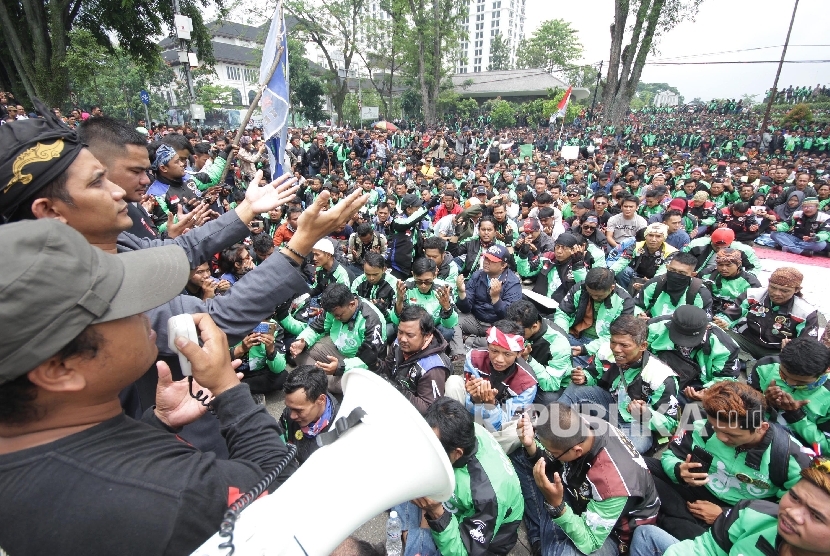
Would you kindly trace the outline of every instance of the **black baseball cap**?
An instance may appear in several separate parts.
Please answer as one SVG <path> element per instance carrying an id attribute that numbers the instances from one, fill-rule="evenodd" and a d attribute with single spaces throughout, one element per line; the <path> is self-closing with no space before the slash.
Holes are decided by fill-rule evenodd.
<path id="1" fill-rule="evenodd" d="M 690 348 L 700 345 L 706 338 L 706 332 L 709 322 L 709 318 L 704 310 L 692 305 L 681 305 L 673 313 L 669 326 L 669 336 L 672 342 L 677 346 Z"/>

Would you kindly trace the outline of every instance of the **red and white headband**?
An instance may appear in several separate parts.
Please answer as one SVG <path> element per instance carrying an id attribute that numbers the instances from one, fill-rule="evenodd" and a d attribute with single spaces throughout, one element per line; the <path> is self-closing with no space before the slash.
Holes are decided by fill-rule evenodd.
<path id="1" fill-rule="evenodd" d="M 497 345 L 505 349 L 515 352 L 521 352 L 524 348 L 524 339 L 522 335 L 508 334 L 504 333 L 494 326 L 492 326 L 488 331 L 487 342 L 491 345 Z"/>

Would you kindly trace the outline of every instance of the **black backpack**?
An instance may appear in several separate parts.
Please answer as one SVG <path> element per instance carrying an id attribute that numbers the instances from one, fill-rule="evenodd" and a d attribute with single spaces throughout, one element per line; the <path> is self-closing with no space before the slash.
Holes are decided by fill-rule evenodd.
<path id="1" fill-rule="evenodd" d="M 657 278 L 654 291 L 648 303 L 644 309 L 645 313 L 651 315 L 651 310 L 659 297 L 664 291 L 667 278 L 666 273 Z M 685 303 L 689 305 L 694 305 L 694 301 L 700 289 L 704 286 L 704 282 L 700 279 L 693 277 L 689 286 L 687 289 L 685 299 Z"/>

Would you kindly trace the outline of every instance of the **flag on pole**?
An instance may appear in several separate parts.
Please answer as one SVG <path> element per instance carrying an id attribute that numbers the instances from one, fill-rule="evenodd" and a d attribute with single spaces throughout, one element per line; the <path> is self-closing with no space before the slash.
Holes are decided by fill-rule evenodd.
<path id="1" fill-rule="evenodd" d="M 283 165 L 287 140 L 287 121 L 290 103 L 289 99 L 287 43 L 287 35 L 281 1 L 276 8 L 265 44 L 259 73 L 260 77 L 260 86 L 264 86 L 260 101 L 263 120 L 263 133 L 269 153 L 269 159 L 273 178 L 279 177 L 284 172 Z M 266 84 L 262 82 L 269 77 L 275 59 L 280 54 L 280 58 L 277 67 Z"/>
<path id="2" fill-rule="evenodd" d="M 572 90 L 572 86 L 569 86 L 562 100 L 559 102 L 557 111 L 555 115 L 556 118 L 564 118 L 566 113 L 566 109 L 571 95 Z"/>

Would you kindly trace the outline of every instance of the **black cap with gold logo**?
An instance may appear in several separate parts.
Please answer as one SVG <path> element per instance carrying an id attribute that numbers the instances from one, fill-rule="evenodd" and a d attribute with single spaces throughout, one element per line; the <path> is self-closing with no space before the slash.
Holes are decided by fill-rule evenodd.
<path id="1" fill-rule="evenodd" d="M 22 203 L 34 199 L 38 191 L 61 175 L 70 166 L 84 146 L 74 131 L 68 127 L 39 101 L 35 98 L 34 103 L 37 110 L 43 117 L 17 121 L 0 126 L 0 150 L 3 154 L 0 164 L 0 223 L 6 223 L 14 214 Z"/>

